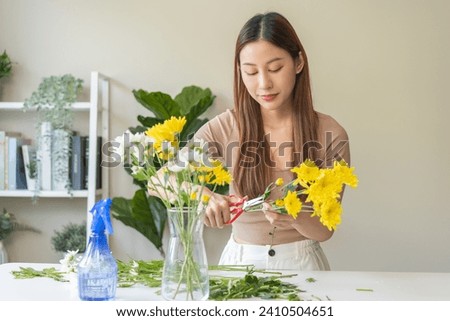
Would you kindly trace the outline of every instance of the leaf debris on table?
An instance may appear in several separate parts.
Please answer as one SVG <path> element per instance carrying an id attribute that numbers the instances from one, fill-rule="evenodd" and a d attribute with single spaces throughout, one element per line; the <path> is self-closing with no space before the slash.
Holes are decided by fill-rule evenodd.
<path id="1" fill-rule="evenodd" d="M 210 275 L 210 293 L 209 300 L 214 300 L 221 301 L 235 299 L 257 298 L 264 299 L 275 299 L 295 301 L 302 300 L 300 293 L 305 292 L 296 285 L 282 280 L 296 275 L 297 274 L 284 274 L 280 272 L 255 269 L 253 265 L 234 266 L 222 265 L 209 266 L 209 271 L 220 271 L 245 272 L 245 276 L 226 276 Z M 134 285 L 139 284 L 154 288 L 161 286 L 162 274 L 164 264 L 164 260 L 153 260 L 149 261 L 137 260 L 132 260 L 128 262 L 117 260 L 118 268 L 118 287 L 130 287 Z M 15 278 L 20 279 L 28 279 L 38 277 L 47 277 L 62 282 L 68 282 L 65 278 L 66 272 L 60 271 L 55 268 L 46 268 L 41 271 L 30 268 L 20 267 L 20 271 L 11 271 Z M 266 276 L 257 276 L 256 274 L 268 275 Z"/>
<path id="2" fill-rule="evenodd" d="M 44 269 L 40 271 L 29 267 L 28 268 L 20 267 L 20 271 L 12 271 L 12 273 L 16 279 L 29 279 L 39 277 L 46 277 L 62 282 L 68 282 L 68 281 L 65 277 L 66 273 L 61 271 L 59 271 L 53 267 L 51 268 L 44 268 Z"/>

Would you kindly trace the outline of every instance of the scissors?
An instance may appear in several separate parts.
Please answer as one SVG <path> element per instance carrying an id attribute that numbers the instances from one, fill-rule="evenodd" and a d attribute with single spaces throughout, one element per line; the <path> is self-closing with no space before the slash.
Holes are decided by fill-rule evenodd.
<path id="1" fill-rule="evenodd" d="M 241 198 L 236 202 L 231 202 L 229 203 L 231 210 L 231 215 L 232 215 L 229 221 L 225 222 L 225 224 L 230 224 L 232 223 L 242 214 L 253 207 L 260 205 L 265 202 L 264 201 L 264 196 L 260 196 L 247 201 L 247 197 Z M 232 194 L 230 197 L 235 197 L 237 196 Z"/>

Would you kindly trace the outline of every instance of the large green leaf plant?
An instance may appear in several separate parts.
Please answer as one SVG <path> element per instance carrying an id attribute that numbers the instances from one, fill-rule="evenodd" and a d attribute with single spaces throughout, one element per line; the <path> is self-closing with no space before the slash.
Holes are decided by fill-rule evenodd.
<path id="1" fill-rule="evenodd" d="M 181 147 L 191 138 L 200 127 L 209 120 L 206 118 L 199 118 L 214 102 L 215 97 L 209 88 L 204 89 L 197 86 L 188 86 L 183 88 L 181 92 L 173 98 L 168 94 L 160 92 L 148 92 L 142 89 L 137 90 L 133 90 L 134 97 L 140 104 L 153 114 L 153 116 L 147 116 L 139 115 L 137 119 L 141 125 L 128 128 L 132 133 L 143 132 L 148 128 L 156 124 L 161 123 L 173 116 L 177 117 L 185 115 L 186 123 L 180 137 Z M 128 226 L 137 230 L 149 240 L 159 251 L 162 257 L 165 257 L 162 241 L 167 218 L 167 214 L 165 206 L 159 198 L 149 195 L 146 187 L 143 183 L 133 180 L 134 183 L 139 186 L 132 199 L 128 199 L 121 197 L 116 197 L 112 199 L 111 213 L 113 217 Z M 130 168 L 125 168 L 126 172 L 130 173 Z"/>

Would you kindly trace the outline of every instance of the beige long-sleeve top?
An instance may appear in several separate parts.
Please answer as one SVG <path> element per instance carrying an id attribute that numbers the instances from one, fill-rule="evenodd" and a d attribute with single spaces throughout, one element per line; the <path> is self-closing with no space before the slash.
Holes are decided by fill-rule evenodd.
<path id="1" fill-rule="evenodd" d="M 234 113 L 231 109 L 226 111 L 216 116 L 198 130 L 195 135 L 196 139 L 202 139 L 208 142 L 210 149 L 215 157 L 223 161 L 232 173 L 238 159 L 239 151 L 239 133 Z M 246 243 L 263 245 L 274 244 L 282 244 L 302 240 L 306 238 L 293 228 L 277 228 L 274 239 L 269 234 L 273 228 L 262 212 L 243 213 L 233 224 L 232 231 L 234 239 L 239 243 Z M 319 119 L 319 131 L 317 148 L 319 159 L 324 161 L 323 167 L 332 166 L 334 160 L 344 159 L 350 165 L 350 153 L 349 149 L 348 136 L 344 128 L 334 119 L 330 116 L 322 113 L 318 113 Z M 291 181 L 294 177 L 289 168 L 281 169 L 273 168 L 272 173 L 272 180 L 274 181 L 280 177 L 286 182 Z M 271 195 L 271 199 L 275 199 L 281 195 L 280 190 L 274 190 Z M 234 184 L 230 184 L 230 194 L 237 194 Z M 300 215 L 310 215 L 310 213 L 301 213 L 297 219 L 301 219 Z"/>

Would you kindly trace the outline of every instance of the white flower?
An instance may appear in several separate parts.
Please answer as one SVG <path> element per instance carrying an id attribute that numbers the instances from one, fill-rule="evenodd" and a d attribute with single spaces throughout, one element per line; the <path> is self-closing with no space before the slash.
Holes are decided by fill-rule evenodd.
<path id="1" fill-rule="evenodd" d="M 172 172 L 179 172 L 184 170 L 188 167 L 189 163 L 188 161 L 182 160 L 181 161 L 178 157 L 174 159 L 169 161 L 167 164 L 167 168 Z"/>
<path id="2" fill-rule="evenodd" d="M 112 151 L 117 154 L 119 154 L 121 161 L 123 161 L 125 146 L 125 142 L 124 144 L 125 139 L 125 135 L 122 135 L 115 138 L 113 143 L 112 146 Z"/>
<path id="3" fill-rule="evenodd" d="M 152 155 L 154 140 L 153 138 L 149 137 L 143 133 L 138 133 L 134 134 L 127 130 L 126 130 L 123 135 L 116 137 L 113 142 L 112 151 L 120 155 L 121 162 L 130 161 L 134 164 L 139 163 L 146 161 L 146 157 Z"/>
<path id="4" fill-rule="evenodd" d="M 131 167 L 132 175 L 137 175 L 143 168 L 138 166 L 133 166 Z"/>
<path id="5" fill-rule="evenodd" d="M 78 252 L 78 250 L 74 251 L 69 251 L 65 254 L 64 258 L 59 261 L 62 265 L 61 270 L 64 272 L 76 272 L 76 269 L 78 264 L 81 259 L 82 258 L 77 256 Z"/>

